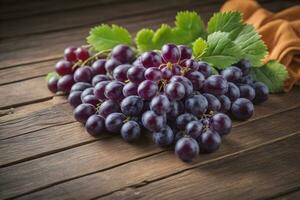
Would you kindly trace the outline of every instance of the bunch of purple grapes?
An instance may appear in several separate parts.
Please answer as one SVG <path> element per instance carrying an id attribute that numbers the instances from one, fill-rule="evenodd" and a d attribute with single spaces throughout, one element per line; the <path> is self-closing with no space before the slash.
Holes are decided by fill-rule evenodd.
<path id="1" fill-rule="evenodd" d="M 253 103 L 262 103 L 268 99 L 268 89 L 263 83 L 252 80 L 249 74 L 251 66 L 247 60 L 242 60 L 238 63 L 219 72 L 220 75 L 212 75 L 212 68 L 208 63 L 195 61 L 192 57 L 192 50 L 184 45 L 165 44 L 160 51 L 154 51 L 146 52 L 139 56 L 127 45 L 119 45 L 113 48 L 107 59 L 99 59 L 90 55 L 86 48 L 66 48 L 63 60 L 59 61 L 56 65 L 56 71 L 61 77 L 52 77 L 48 82 L 48 88 L 53 92 L 60 91 L 69 94 L 68 101 L 75 108 L 74 113 L 75 119 L 85 125 L 87 132 L 96 137 L 106 131 L 119 134 L 127 142 L 137 142 L 143 133 L 150 132 L 154 143 L 162 148 L 175 144 L 175 153 L 182 160 L 188 162 L 193 160 L 200 152 L 207 153 L 216 151 L 221 145 L 222 137 L 230 133 L 232 126 L 232 122 L 230 116 L 239 120 L 247 120 L 253 115 L 254 111 Z M 79 67 L 75 67 L 77 62 L 85 64 Z"/>

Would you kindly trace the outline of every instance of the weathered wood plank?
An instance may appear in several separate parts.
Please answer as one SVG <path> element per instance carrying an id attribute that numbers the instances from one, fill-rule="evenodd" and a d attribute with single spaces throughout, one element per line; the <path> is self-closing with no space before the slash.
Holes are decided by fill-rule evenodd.
<path id="1" fill-rule="evenodd" d="M 159 11 L 163 9 L 184 9 L 191 8 L 195 6 L 206 6 L 204 5 L 212 6 L 217 3 L 221 5 L 224 1 L 219 0 L 207 1 L 200 1 L 191 0 L 183 2 L 184 1 L 171 1 L 147 0 L 147 1 L 121 2 L 112 6 L 108 4 L 104 5 L 85 7 L 68 11 L 59 12 L 44 14 L 38 17 L 32 16 L 10 20 L 6 20 L 1 23 L 2 30 L 0 33 L 0 38 L 8 37 L 23 36 L 21 35 L 43 33 L 51 31 L 63 30 L 87 25 L 109 21 L 109 20 L 119 18 L 124 18 L 138 15 L 142 13 L 146 13 L 151 14 L 156 11 Z"/>
<path id="2" fill-rule="evenodd" d="M 55 70 L 54 66 L 58 59 L 53 60 L 23 65 L 0 70 L 0 77 L 1 77 L 0 81 L 0 85 L 12 83 L 25 80 L 39 77 L 44 76 L 48 73 Z"/>
<path id="3" fill-rule="evenodd" d="M 4 198 L 23 194 L 32 191 L 37 191 L 49 187 L 49 188 L 32 195 L 41 195 L 48 198 L 55 198 L 50 195 L 62 195 L 61 198 L 69 198 L 67 190 L 82 199 L 90 198 L 105 194 L 129 185 L 138 184 L 145 180 L 150 181 L 157 178 L 166 176 L 216 158 L 241 151 L 294 133 L 300 129 L 300 119 L 296 117 L 300 115 L 300 108 L 281 113 L 262 119 L 238 126 L 234 128 L 231 135 L 225 139 L 221 149 L 215 153 L 208 155 L 202 155 L 191 165 L 183 163 L 176 158 L 172 152 L 155 148 L 150 141 L 144 143 L 137 146 L 124 143 L 121 138 L 117 137 L 109 138 L 94 142 L 90 144 L 71 149 L 48 156 L 0 169 L 0 185 L 3 189 L 1 194 Z M 157 153 L 161 154 L 158 156 L 154 156 L 126 165 L 124 163 L 128 163 L 135 159 L 139 159 Z M 71 181 L 67 181 L 81 176 L 85 177 Z M 78 188 L 80 186 L 80 194 L 75 192 Z M 50 187 L 58 183 L 62 183 L 54 187 Z M 98 183 L 103 183 L 100 188 Z M 27 198 L 33 198 L 30 194 Z M 71 169 L 70 166 L 77 166 Z M 61 170 L 68 168 L 69 170 Z M 111 170 L 104 170 L 107 168 Z"/>
<path id="4" fill-rule="evenodd" d="M 137 188 L 129 188 L 100 199 L 158 199 L 162 200 L 167 199 L 209 199 L 213 200 L 222 199 L 263 199 L 267 198 L 275 193 L 283 192 L 299 185 L 300 179 L 300 173 L 299 169 L 300 163 L 299 150 L 300 140 L 300 134 L 297 134 L 281 141 L 275 142 L 234 156 L 228 157 L 206 165 L 190 170 L 182 172 L 168 178 L 156 181 Z"/>
<path id="5" fill-rule="evenodd" d="M 83 7 L 98 6 L 108 4 L 112 6 L 117 3 L 127 2 L 129 0 L 93 0 L 85 1 L 63 0 L 57 0 L 47 1 L 33 0 L 26 2 L 25 5 L 23 1 L 17 0 L 2 0 L 0 10 L 0 20 L 14 19 L 24 17 L 33 16 L 37 16 L 51 13 L 56 12 L 63 12 L 67 10 L 79 9 Z"/>
<path id="6" fill-rule="evenodd" d="M 268 199 L 272 200 L 270 199 L 275 200 L 295 200 L 300 199 L 300 190 L 298 189 L 299 190 L 289 192 L 286 194 L 281 194 L 276 197 L 272 197 Z"/>
<path id="7" fill-rule="evenodd" d="M 33 112 L 29 114 L 20 115 L 15 117 L 9 116 L 7 118 L 5 117 L 0 118 L 0 124 L 1 130 L 0 139 L 4 139 L 14 137 L 18 135 L 21 135 L 32 132 L 45 129 L 45 128 L 70 123 L 75 121 L 73 117 L 73 112 L 71 106 L 66 102 L 64 103 L 59 103 L 52 106 L 49 106 Z"/>
<path id="8" fill-rule="evenodd" d="M 2 62 L 1 69 L 9 66 L 20 65 L 26 63 L 37 62 L 62 57 L 63 49 L 71 45 L 78 46 L 83 44 L 90 28 L 96 24 L 91 24 L 85 27 L 43 34 L 30 36 L 26 36 L 26 40 L 23 38 L 19 38 L 5 39 L 0 45 L 0 58 Z M 157 11 L 150 14 L 146 13 L 136 16 L 120 19 L 114 19 L 105 21 L 106 24 L 114 23 L 126 27 L 130 32 L 134 33 L 143 27 L 157 28 L 162 23 L 173 23 L 177 10 L 173 10 L 167 7 L 165 10 Z M 221 4 L 217 4 L 214 8 L 207 9 L 206 7 L 192 7 L 191 9 L 201 12 L 201 16 L 206 20 L 212 15 L 212 12 L 218 10 Z M 10 44 L 16 44 L 13 46 Z"/>
<path id="9" fill-rule="evenodd" d="M 0 89 L 0 94 L 2 94 L 0 100 L 0 109 L 3 109 L 22 105 L 50 99 L 54 96 L 53 95 L 47 88 L 45 77 L 38 77 L 40 78 L 36 78 L 10 84 L 1 86 Z"/>

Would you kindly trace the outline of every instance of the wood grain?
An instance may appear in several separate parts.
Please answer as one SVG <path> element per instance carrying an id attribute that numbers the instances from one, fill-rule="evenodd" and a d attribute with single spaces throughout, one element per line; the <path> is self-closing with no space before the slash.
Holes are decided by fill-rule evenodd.
<path id="1" fill-rule="evenodd" d="M 300 140 L 300 133 L 280 141 L 268 144 L 258 148 L 248 151 L 207 164 L 188 171 L 184 171 L 168 178 L 156 181 L 137 188 L 129 188 L 100 199 L 158 199 L 162 200 L 167 199 L 186 199 L 187 195 L 191 200 L 200 198 L 213 200 L 224 199 L 242 199 L 247 200 L 267 198 L 273 194 L 288 190 L 299 185 L 300 179 L 300 173 L 299 169 L 300 163 L 299 150 Z"/>
<path id="2" fill-rule="evenodd" d="M 155 148 L 152 143 L 148 140 L 138 146 L 131 146 L 125 143 L 119 138 L 114 137 L 97 141 L 92 143 L 37 159 L 0 169 L 0 184 L 3 189 L 1 196 L 10 197 L 46 188 L 37 194 L 51 199 L 56 194 L 62 195 L 61 198 L 67 198 L 70 193 L 61 194 L 69 190 L 71 193 L 85 199 L 105 194 L 129 185 L 139 184 L 145 180 L 150 181 L 191 167 L 192 166 L 181 162 L 174 155 L 172 151 L 163 151 L 159 148 Z M 225 139 L 223 144 L 220 150 L 213 154 L 200 156 L 192 165 L 198 165 L 209 160 L 214 159 L 229 154 L 238 152 L 254 146 L 280 138 L 294 133 L 300 129 L 300 119 L 296 117 L 300 115 L 300 107 L 293 110 L 278 114 L 242 125 L 234 128 L 231 135 Z M 103 185 L 96 190 L 97 183 L 103 183 Z M 54 187 L 50 187 L 58 183 L 63 183 Z M 137 160 L 141 161 L 132 162 L 132 159 Z M 77 166 L 70 169 L 68 166 Z M 130 162 L 133 164 L 123 165 Z M 160 153 L 156 156 L 150 155 Z M 67 168 L 69 170 L 58 170 Z M 80 194 L 75 192 L 80 190 Z M 108 168 L 111 170 L 104 170 Z M 67 181 L 74 179 L 74 181 Z M 29 199 L 33 197 L 28 196 Z"/>

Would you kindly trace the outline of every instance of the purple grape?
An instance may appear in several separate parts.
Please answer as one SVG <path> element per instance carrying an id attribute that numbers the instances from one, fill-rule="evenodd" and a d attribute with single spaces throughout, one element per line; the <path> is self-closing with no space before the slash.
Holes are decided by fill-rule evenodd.
<path id="1" fill-rule="evenodd" d="M 93 75 L 92 71 L 90 67 L 83 67 L 79 68 L 75 71 L 74 76 L 74 80 L 77 82 L 89 82 L 87 83 L 91 82 Z"/>
<path id="2" fill-rule="evenodd" d="M 84 90 L 81 95 L 81 101 L 83 101 L 83 98 L 88 95 L 94 95 L 94 88 L 88 88 Z"/>
<path id="3" fill-rule="evenodd" d="M 161 65 L 162 61 L 162 60 L 161 56 L 157 53 L 153 51 L 149 51 L 151 52 L 146 52 L 142 54 L 141 58 L 141 62 L 145 68 L 155 67 L 159 67 Z"/>
<path id="4" fill-rule="evenodd" d="M 105 69 L 107 73 L 112 74 L 114 69 L 118 66 L 121 65 L 121 64 L 122 63 L 117 60 L 112 58 L 108 60 L 107 60 L 105 64 Z"/>
<path id="5" fill-rule="evenodd" d="M 93 86 L 89 83 L 82 82 L 78 82 L 74 84 L 71 89 L 71 92 L 78 91 L 83 91 L 88 88 L 90 88 Z"/>
<path id="6" fill-rule="evenodd" d="M 153 141 L 157 146 L 164 147 L 168 146 L 172 144 L 174 140 L 174 134 L 172 130 L 169 126 L 165 126 L 162 130 L 152 133 L 152 139 Z"/>
<path id="7" fill-rule="evenodd" d="M 121 135 L 123 139 L 127 142 L 133 142 L 139 139 L 141 135 L 141 130 L 140 126 L 137 122 L 133 121 L 129 121 L 124 124 L 123 125 L 121 129 Z"/>
<path id="8" fill-rule="evenodd" d="M 172 72 L 168 67 L 165 67 L 161 69 L 162 74 L 162 78 L 168 80 L 172 77 L 173 73 Z"/>
<path id="9" fill-rule="evenodd" d="M 105 124 L 106 130 L 110 131 L 108 132 L 116 133 L 120 133 L 121 129 L 123 125 L 123 122 L 125 119 L 126 118 L 124 114 L 120 113 L 112 113 L 108 115 L 105 120 Z"/>
<path id="10" fill-rule="evenodd" d="M 249 99 L 251 102 L 255 97 L 255 90 L 249 85 L 240 85 L 239 87 L 240 93 L 240 97 L 243 98 Z"/>
<path id="11" fill-rule="evenodd" d="M 129 64 L 123 64 L 121 65 L 120 65 L 113 70 L 113 75 L 114 79 L 119 81 L 124 82 L 127 80 L 127 74 L 128 70 L 133 66 Z"/>
<path id="12" fill-rule="evenodd" d="M 191 137 L 195 139 L 197 139 L 201 134 L 203 130 L 203 124 L 199 121 L 193 121 L 189 122 L 186 126 L 186 133 Z"/>
<path id="13" fill-rule="evenodd" d="M 64 60 L 60 60 L 60 61 L 56 63 L 55 68 L 56 72 L 61 76 L 67 75 L 68 74 L 72 74 L 73 70 L 73 68 L 72 70 L 73 64 L 71 62 Z"/>
<path id="14" fill-rule="evenodd" d="M 206 93 L 205 94 L 204 92 L 203 97 L 204 95 L 207 100 L 208 104 L 207 110 L 210 111 L 219 111 L 221 108 L 221 104 L 217 97 L 214 96 L 214 95 Z"/>
<path id="15" fill-rule="evenodd" d="M 200 95 L 195 95 L 188 98 L 185 102 L 185 108 L 187 112 L 191 113 L 196 116 L 199 117 L 201 116 L 207 111 L 208 107 L 208 102 L 206 98 L 202 95 L 198 94 Z"/>
<path id="16" fill-rule="evenodd" d="M 180 60 L 184 60 L 189 59 L 192 57 L 192 49 L 184 45 L 179 45 L 178 48 L 180 51 L 180 56 L 181 54 Z"/>
<path id="17" fill-rule="evenodd" d="M 137 66 L 143 66 L 143 65 L 141 61 L 141 56 L 140 56 L 136 58 L 132 64 L 132 65 Z"/>
<path id="18" fill-rule="evenodd" d="M 249 74 L 250 73 L 251 65 L 251 64 L 248 60 L 242 59 L 241 61 L 234 65 L 241 69 L 243 76 L 245 76 Z"/>
<path id="19" fill-rule="evenodd" d="M 112 81 L 104 81 L 97 83 L 95 86 L 94 90 L 94 94 L 96 97 L 97 98 L 101 100 L 105 100 L 106 98 L 105 93 L 104 95 L 106 85 L 107 85 Z"/>
<path id="20" fill-rule="evenodd" d="M 98 83 L 104 81 L 108 81 L 111 79 L 106 75 L 101 74 L 94 76 L 92 80 L 92 85 L 94 86 Z"/>
<path id="21" fill-rule="evenodd" d="M 189 59 L 184 62 L 184 67 L 186 67 L 193 71 L 197 71 L 199 68 L 199 63 L 193 59 Z"/>
<path id="22" fill-rule="evenodd" d="M 58 91 L 63 91 L 61 92 L 69 93 L 74 83 L 75 83 L 72 75 L 68 74 L 69 75 L 65 75 L 59 79 L 57 83 L 57 87 Z"/>
<path id="23" fill-rule="evenodd" d="M 196 140 L 192 138 L 186 137 L 182 137 L 184 138 L 179 139 L 176 144 L 175 149 L 175 153 L 182 161 L 186 162 L 190 162 L 194 159 L 196 158 L 196 157 L 199 153 L 199 146 Z"/>
<path id="24" fill-rule="evenodd" d="M 81 98 L 82 91 L 74 91 L 73 93 L 72 91 L 68 97 L 68 100 L 69 104 L 75 108 L 82 103 Z"/>
<path id="25" fill-rule="evenodd" d="M 123 91 L 124 83 L 123 83 L 119 81 L 111 81 L 111 82 L 107 84 L 105 88 L 105 92 L 104 93 L 107 98 L 115 101 L 120 101 L 124 98 L 123 93 Z"/>
<path id="26" fill-rule="evenodd" d="M 123 94 L 126 98 L 128 96 L 139 95 L 137 94 L 138 84 L 130 82 L 126 84 L 123 88 Z"/>
<path id="27" fill-rule="evenodd" d="M 92 65 L 93 71 L 94 69 L 95 74 L 104 74 L 102 75 L 106 74 L 106 71 L 105 66 L 106 60 L 104 59 L 99 59 L 95 61 Z"/>
<path id="28" fill-rule="evenodd" d="M 186 113 L 179 115 L 176 120 L 176 126 L 178 130 L 185 130 L 186 128 L 186 126 L 189 122 L 198 120 L 197 117 L 189 113 Z"/>
<path id="29" fill-rule="evenodd" d="M 158 91 L 158 86 L 155 82 L 147 80 L 146 80 L 141 83 L 140 84 L 138 87 L 138 95 L 143 98 L 143 99 L 148 100 L 154 97 Z"/>
<path id="30" fill-rule="evenodd" d="M 181 69 L 180 65 L 176 64 L 172 64 L 172 70 L 171 68 L 172 75 L 181 75 Z"/>
<path id="31" fill-rule="evenodd" d="M 98 136 L 102 134 L 105 129 L 105 120 L 102 116 L 94 114 L 95 115 L 91 115 L 86 122 L 85 127 L 88 133 L 93 136 Z"/>
<path id="32" fill-rule="evenodd" d="M 145 80 L 144 74 L 146 69 L 144 67 L 140 66 L 135 66 L 131 68 L 127 71 L 127 76 L 128 80 L 129 80 L 134 83 L 140 83 Z"/>
<path id="33" fill-rule="evenodd" d="M 129 46 L 120 44 L 120 45 L 115 46 L 112 50 L 111 54 L 112 58 L 114 58 L 118 60 L 119 61 L 124 64 L 126 63 L 130 63 L 134 58 L 134 53 L 132 49 Z"/>
<path id="34" fill-rule="evenodd" d="M 161 52 L 163 59 L 165 62 L 166 63 L 170 62 L 171 63 L 178 63 L 179 60 L 181 56 L 180 53 L 180 51 L 176 45 L 172 44 L 166 44 L 162 46 Z"/>
<path id="35" fill-rule="evenodd" d="M 260 82 L 256 82 L 252 84 L 253 89 L 254 88 L 256 95 L 253 101 L 256 104 L 262 103 L 268 99 L 269 94 L 269 90 L 268 88 L 264 83 Z"/>
<path id="36" fill-rule="evenodd" d="M 234 117 L 239 120 L 246 120 L 250 118 L 254 113 L 254 107 L 251 101 L 247 99 L 243 98 L 239 98 L 233 102 L 231 108 L 231 112 Z"/>
<path id="37" fill-rule="evenodd" d="M 112 113 L 119 112 L 120 112 L 120 108 L 118 103 L 114 101 L 110 100 L 107 100 L 105 101 L 101 104 L 99 108 L 98 113 L 105 118 L 110 114 Z"/>
<path id="38" fill-rule="evenodd" d="M 198 71 L 190 71 L 184 76 L 189 79 L 193 85 L 193 89 L 197 91 L 198 91 L 203 87 L 205 79 L 204 75 L 202 74 Z"/>
<path id="39" fill-rule="evenodd" d="M 228 82 L 228 90 L 225 95 L 232 101 L 234 101 L 240 97 L 240 91 L 239 89 L 234 83 Z"/>
<path id="40" fill-rule="evenodd" d="M 166 97 L 168 96 L 163 95 L 159 95 L 157 96 L 156 96 L 151 100 L 150 105 L 150 109 L 155 112 L 155 113 L 159 115 L 163 115 L 163 114 L 167 113 L 170 108 L 170 102 L 168 98 Z"/>
<path id="41" fill-rule="evenodd" d="M 69 47 L 65 49 L 64 52 L 64 59 L 71 62 L 75 62 L 77 61 L 77 57 L 75 52 L 77 48 L 75 47 Z"/>
<path id="42" fill-rule="evenodd" d="M 90 57 L 89 52 L 87 49 L 80 47 L 76 49 L 75 53 L 78 60 L 84 61 L 88 59 Z"/>
<path id="43" fill-rule="evenodd" d="M 221 109 L 220 107 L 219 112 L 225 113 L 229 111 L 231 107 L 231 102 L 229 98 L 230 97 L 224 96 L 226 95 L 222 95 L 218 97 L 217 97 L 221 104 Z"/>
<path id="44" fill-rule="evenodd" d="M 83 97 L 82 102 L 85 103 L 91 104 L 96 107 L 98 107 L 96 106 L 100 103 L 99 99 L 98 99 L 93 95 L 87 95 Z"/>
<path id="45" fill-rule="evenodd" d="M 251 85 L 253 82 L 253 81 L 250 75 L 245 75 L 247 76 L 243 76 L 240 80 L 239 83 L 246 84 L 247 84 Z"/>
<path id="46" fill-rule="evenodd" d="M 187 97 L 191 95 L 193 91 L 193 86 L 192 82 L 188 79 L 186 77 L 182 76 L 174 75 L 176 76 L 173 76 L 170 80 L 170 82 L 178 82 L 182 84 L 184 86 L 185 90 L 185 97 Z"/>
<path id="47" fill-rule="evenodd" d="M 162 73 L 158 68 L 154 67 L 152 67 L 148 68 L 145 72 L 144 77 L 145 75 L 145 79 L 156 82 L 162 79 Z"/>
<path id="48" fill-rule="evenodd" d="M 211 74 L 211 65 L 205 62 L 198 62 L 199 66 L 199 67 L 198 71 L 202 73 L 205 77 L 206 78 L 208 78 Z"/>
<path id="49" fill-rule="evenodd" d="M 85 124 L 89 117 L 94 114 L 96 113 L 96 109 L 93 105 L 89 104 L 81 104 L 77 106 L 74 111 L 74 117 L 77 121 L 82 123 Z"/>
<path id="50" fill-rule="evenodd" d="M 222 136 L 226 135 L 230 133 L 232 127 L 232 123 L 230 118 L 225 114 L 221 113 L 217 113 L 211 117 L 210 124 L 211 129 L 215 131 Z"/>
<path id="51" fill-rule="evenodd" d="M 179 82 L 171 82 L 167 84 L 164 89 L 165 94 L 167 95 L 169 99 L 174 100 L 181 100 L 185 95 L 185 89 L 184 85 Z"/>
<path id="52" fill-rule="evenodd" d="M 164 116 L 158 115 L 154 113 L 156 112 L 150 111 L 146 111 L 142 116 L 142 122 L 143 126 L 149 130 L 149 131 L 153 131 L 155 132 L 159 131 L 164 128 L 166 124 L 166 119 L 165 121 Z"/>
<path id="53" fill-rule="evenodd" d="M 137 116 L 142 112 L 143 108 L 143 101 L 141 97 L 137 96 L 129 96 L 125 98 L 122 101 L 120 106 L 123 113 L 124 114 L 127 116 Z"/>
<path id="54" fill-rule="evenodd" d="M 221 138 L 219 134 L 214 131 L 210 130 L 208 130 L 201 134 L 202 135 L 198 138 L 200 149 L 201 152 L 210 153 L 215 152 L 220 147 L 221 143 Z"/>
<path id="55" fill-rule="evenodd" d="M 169 106 L 170 108 L 167 113 L 167 119 L 172 120 L 176 118 L 176 117 L 184 112 L 184 106 L 182 102 L 180 101 L 172 101 L 171 103 L 170 101 L 170 106 Z"/>
<path id="56" fill-rule="evenodd" d="M 204 91 L 204 92 L 216 95 L 222 95 L 226 93 L 228 89 L 228 83 L 222 76 L 218 75 L 212 75 L 205 80 L 203 89 Z"/>
<path id="57" fill-rule="evenodd" d="M 231 82 L 235 83 L 239 81 L 242 77 L 242 71 L 238 68 L 234 66 L 231 66 L 231 67 L 224 69 L 221 73 L 222 77 L 228 81 Z"/>
<path id="58" fill-rule="evenodd" d="M 53 93 L 56 93 L 58 91 L 58 87 L 57 85 L 59 78 L 60 77 L 54 76 L 52 77 L 48 80 L 47 85 L 48 89 Z"/>

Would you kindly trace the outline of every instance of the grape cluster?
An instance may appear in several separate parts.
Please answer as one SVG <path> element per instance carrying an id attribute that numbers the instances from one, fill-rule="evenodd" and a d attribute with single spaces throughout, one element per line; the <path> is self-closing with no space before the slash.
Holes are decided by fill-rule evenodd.
<path id="1" fill-rule="evenodd" d="M 53 92 L 60 91 L 69 94 L 68 101 L 74 108 L 74 115 L 75 119 L 85 125 L 87 132 L 94 136 L 100 135 L 105 131 L 120 134 L 126 142 L 136 142 L 144 132 L 150 132 L 154 143 L 160 147 L 164 147 L 175 144 L 175 153 L 182 160 L 188 162 L 193 160 L 199 153 L 208 153 L 216 151 L 221 145 L 222 137 L 230 133 L 232 126 L 231 117 L 240 120 L 247 120 L 253 115 L 254 111 L 253 103 L 262 103 L 268 99 L 268 89 L 263 83 L 252 80 L 249 74 L 251 66 L 247 60 L 243 60 L 223 70 L 220 70 L 218 75 L 213 75 L 211 66 L 205 62 L 199 62 L 192 58 L 192 50 L 184 45 L 165 44 L 160 51 L 150 51 L 137 56 L 130 46 L 118 45 L 114 47 L 106 59 L 101 59 L 96 55 L 91 56 L 87 49 L 81 47 L 77 48 L 72 47 L 65 49 L 64 58 L 56 64 L 55 68 L 60 77 L 52 77 L 48 82 L 48 88 Z"/>

